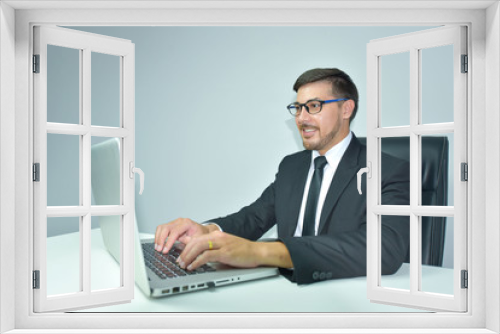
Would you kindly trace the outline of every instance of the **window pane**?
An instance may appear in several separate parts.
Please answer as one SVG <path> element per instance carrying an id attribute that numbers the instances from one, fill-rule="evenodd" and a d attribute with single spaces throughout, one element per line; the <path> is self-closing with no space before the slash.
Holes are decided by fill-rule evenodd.
<path id="1" fill-rule="evenodd" d="M 449 122 L 454 122 L 454 96 L 453 91 L 454 87 L 453 64 L 453 45 L 449 45 L 427 49 L 420 50 L 421 62 L 421 114 L 422 124 Z"/>
<path id="2" fill-rule="evenodd" d="M 403 255 L 397 249 L 399 243 L 404 242 L 408 243 L 408 234 L 404 234 L 409 232 L 410 221 L 408 216 L 381 216 L 382 229 L 381 230 L 381 250 L 382 248 L 381 261 L 382 272 L 381 283 L 382 287 L 410 290 L 410 270 L 409 247 Z M 405 262 L 394 274 L 393 271 L 396 270 L 394 264 L 400 261 L 401 256 L 403 256 Z"/>
<path id="3" fill-rule="evenodd" d="M 120 101 L 121 80 L 120 71 L 120 59 L 121 57 L 92 52 L 91 66 L 92 74 L 91 87 L 92 125 L 103 126 L 120 127 L 120 110 L 121 106 Z"/>
<path id="4" fill-rule="evenodd" d="M 92 137 L 92 171 L 91 173 L 92 181 L 93 205 L 121 205 L 121 200 L 120 192 L 121 188 L 121 151 L 120 139 L 114 138 Z"/>
<path id="5" fill-rule="evenodd" d="M 54 295 L 80 292 L 80 218 L 78 217 L 49 217 L 47 220 L 47 295 Z"/>
<path id="6" fill-rule="evenodd" d="M 406 126 L 410 125 L 410 59 L 409 52 L 404 53 L 380 56 L 380 74 L 381 78 L 380 93 L 381 119 L 381 127 Z"/>
<path id="7" fill-rule="evenodd" d="M 381 202 L 382 205 L 409 205 L 410 167 L 408 163 L 410 155 L 410 141 L 409 137 L 392 137 L 381 139 L 381 151 L 382 149 L 381 164 L 382 182 L 381 189 L 382 193 Z"/>
<path id="8" fill-rule="evenodd" d="M 429 136 L 425 136 L 421 138 L 422 150 L 421 149 L 422 173 L 422 194 L 421 205 L 426 206 L 454 206 L 454 173 L 453 166 L 454 136 L 452 132 L 448 134 Z"/>
<path id="9" fill-rule="evenodd" d="M 99 228 L 92 230 L 91 239 L 91 290 L 99 290 L 119 287 L 122 286 L 121 281 L 121 271 L 120 267 L 121 259 L 121 223 L 122 216 L 101 216 L 99 217 L 92 217 L 92 220 L 97 220 Z M 113 259 L 109 256 L 108 251 L 112 255 Z M 105 275 L 102 274 L 104 271 Z"/>
<path id="10" fill-rule="evenodd" d="M 47 45 L 47 122 L 80 124 L 80 50 L 50 45 Z"/>
<path id="11" fill-rule="evenodd" d="M 453 232 L 454 228 L 453 217 L 421 217 L 422 223 L 422 266 L 421 291 L 453 295 L 454 263 L 454 258 L 453 253 L 454 249 L 453 240 Z"/>
<path id="12" fill-rule="evenodd" d="M 80 206 L 80 137 L 73 135 L 47 134 L 47 206 Z"/>

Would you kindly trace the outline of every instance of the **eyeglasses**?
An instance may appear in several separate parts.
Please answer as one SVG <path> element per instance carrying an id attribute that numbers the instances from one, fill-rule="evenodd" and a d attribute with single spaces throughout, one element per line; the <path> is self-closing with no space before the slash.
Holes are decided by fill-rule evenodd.
<path id="1" fill-rule="evenodd" d="M 309 114 L 315 114 L 319 113 L 322 109 L 323 104 L 331 103 L 336 102 L 342 101 L 346 101 L 349 99 L 345 98 L 339 98 L 341 99 L 323 100 L 318 100 L 316 99 L 307 101 L 306 103 L 301 104 L 296 102 L 291 104 L 287 106 L 287 108 L 291 115 L 295 117 L 299 115 L 303 107 L 304 107 Z"/>

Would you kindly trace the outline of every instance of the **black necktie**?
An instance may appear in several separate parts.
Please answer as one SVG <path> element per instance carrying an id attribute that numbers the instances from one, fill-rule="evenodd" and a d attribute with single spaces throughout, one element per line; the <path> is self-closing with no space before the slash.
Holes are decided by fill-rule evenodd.
<path id="1" fill-rule="evenodd" d="M 302 236 L 311 236 L 315 235 L 315 228 L 316 214 L 323 175 L 323 169 L 327 162 L 326 158 L 324 156 L 320 156 L 314 159 L 315 168 L 314 172 L 309 189 L 303 223 Z"/>

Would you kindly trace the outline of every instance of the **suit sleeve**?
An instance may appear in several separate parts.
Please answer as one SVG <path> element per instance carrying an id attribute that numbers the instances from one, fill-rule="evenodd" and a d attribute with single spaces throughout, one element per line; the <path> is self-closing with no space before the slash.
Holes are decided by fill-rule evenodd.
<path id="1" fill-rule="evenodd" d="M 274 225 L 276 221 L 274 207 L 274 183 L 273 183 L 267 187 L 262 194 L 256 201 L 237 212 L 224 217 L 210 220 L 220 226 L 224 232 L 239 236 L 254 241 L 258 239 Z"/>
<path id="2" fill-rule="evenodd" d="M 328 231 L 322 235 L 306 237 L 287 237 L 279 239 L 288 247 L 294 266 L 294 270 L 281 269 L 282 274 L 292 281 L 303 284 L 334 278 L 344 278 L 366 275 L 366 197 L 357 193 L 355 180 L 348 187 L 338 204 L 339 210 L 344 207 L 348 213 L 335 214 L 330 224 L 351 225 L 358 227 L 339 233 L 332 233 Z M 389 216 L 384 216 L 382 220 L 382 274 L 393 274 L 399 269 L 407 254 L 409 243 L 409 217 Z M 382 186 L 382 203 L 396 205 L 409 205 L 409 167 L 407 163 L 400 160 L 389 160 L 384 164 L 386 170 Z M 349 211 L 349 207 L 358 209 Z M 345 222 L 334 222 L 340 219 Z"/>

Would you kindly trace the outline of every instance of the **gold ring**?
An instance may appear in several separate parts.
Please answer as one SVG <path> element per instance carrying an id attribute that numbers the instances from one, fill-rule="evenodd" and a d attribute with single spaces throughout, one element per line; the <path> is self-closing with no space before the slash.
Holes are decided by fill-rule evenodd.
<path id="1" fill-rule="evenodd" d="M 212 250 L 213 249 L 213 245 L 212 241 L 208 241 L 209 246 L 209 250 Z"/>

